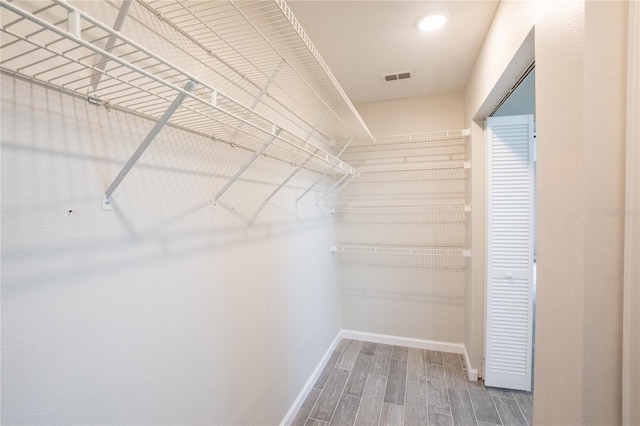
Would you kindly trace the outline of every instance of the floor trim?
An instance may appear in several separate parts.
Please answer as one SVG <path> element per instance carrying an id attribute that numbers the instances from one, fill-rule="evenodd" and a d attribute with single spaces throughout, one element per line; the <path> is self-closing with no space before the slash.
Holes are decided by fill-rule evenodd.
<path id="1" fill-rule="evenodd" d="M 366 341 L 375 343 L 386 344 L 438 351 L 462 354 L 464 355 L 469 381 L 478 381 L 478 370 L 469 368 L 470 364 L 470 360 L 464 344 L 419 339 L 351 330 L 343 330 L 339 331 L 327 350 L 314 370 L 280 424 L 281 425 L 290 425 L 304 402 L 339 342 L 342 338 L 356 340 Z"/>
<path id="2" fill-rule="evenodd" d="M 470 358 L 467 352 L 466 348 L 467 347 L 463 345 L 464 351 L 465 363 L 467 367 L 468 380 L 471 381 L 477 381 L 478 379 L 478 371 L 479 370 L 470 368 L 471 364 Z"/>
<path id="3" fill-rule="evenodd" d="M 329 346 L 325 353 L 312 373 L 281 422 L 280 425 L 290 425 L 293 421 L 297 413 L 306 399 L 320 375 L 329 359 L 340 341 L 342 337 L 342 330 L 340 330 Z"/>
<path id="4" fill-rule="evenodd" d="M 444 342 L 397 336 L 342 329 L 340 337 L 350 339 L 368 341 L 376 343 L 387 344 L 445 352 L 463 354 L 465 358 L 465 362 L 467 367 L 471 365 L 469 356 L 464 345 L 459 343 Z M 469 368 L 467 369 L 469 381 L 478 381 L 478 370 Z"/>
<path id="5" fill-rule="evenodd" d="M 366 341 L 377 343 L 401 346 L 438 351 L 462 354 L 464 351 L 464 345 L 455 343 L 418 339 L 398 336 L 348 330 L 343 329 L 341 332 L 341 338 Z"/>

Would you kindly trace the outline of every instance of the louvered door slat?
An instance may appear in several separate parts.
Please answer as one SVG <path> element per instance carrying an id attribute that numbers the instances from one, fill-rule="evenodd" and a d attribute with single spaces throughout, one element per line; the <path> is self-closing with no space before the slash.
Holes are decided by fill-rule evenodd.
<path id="1" fill-rule="evenodd" d="M 523 390 L 531 390 L 533 296 L 532 292 L 533 274 L 533 116 L 517 116 L 492 118 L 488 120 L 488 162 L 489 166 L 488 195 L 488 246 L 487 309 L 485 383 L 489 386 Z"/>

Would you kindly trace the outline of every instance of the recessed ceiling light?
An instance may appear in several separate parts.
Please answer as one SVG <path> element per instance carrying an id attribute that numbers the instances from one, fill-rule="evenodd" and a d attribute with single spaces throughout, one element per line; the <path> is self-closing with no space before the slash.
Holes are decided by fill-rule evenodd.
<path id="1" fill-rule="evenodd" d="M 447 15 L 440 13 L 432 14 L 428 15 L 421 19 L 418 24 L 418 28 L 422 31 L 428 32 L 429 31 L 434 31 L 444 26 L 447 21 Z"/>

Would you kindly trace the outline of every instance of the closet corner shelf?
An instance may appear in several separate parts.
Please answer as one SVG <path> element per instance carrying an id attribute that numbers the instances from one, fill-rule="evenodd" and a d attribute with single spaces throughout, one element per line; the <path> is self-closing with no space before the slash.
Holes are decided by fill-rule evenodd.
<path id="1" fill-rule="evenodd" d="M 354 205 L 342 206 L 331 209 L 329 213 L 334 214 L 342 213 L 375 212 L 384 213 L 387 212 L 425 212 L 429 213 L 450 212 L 471 212 L 471 206 L 468 204 L 445 204 L 405 205 L 393 204 L 395 205 Z"/>
<path id="2" fill-rule="evenodd" d="M 312 138 L 326 143 L 339 138 L 371 138 L 369 130 L 283 0 L 268 2 L 201 2 L 124 0 L 120 3 L 108 3 L 118 14 L 113 26 L 106 25 L 106 12 L 90 2 L 86 6 L 99 12 L 97 18 L 64 0 L 50 0 L 46 2 L 16 2 L 0 0 L 2 10 L 2 60 L 0 67 L 2 73 L 85 99 L 92 104 L 116 109 L 153 120 L 155 124 L 105 192 L 104 205 L 108 207 L 111 195 L 164 126 L 169 125 L 233 146 L 240 146 L 254 153 L 222 189 L 226 190 L 260 156 L 297 164 L 296 173 L 303 168 L 319 173 L 321 179 L 334 173 L 352 178 L 360 172 L 314 143 Z M 144 34 L 146 47 L 121 31 L 125 19 L 139 31 L 135 34 Z M 197 69 L 201 76 L 196 76 L 186 69 Z M 277 191 L 293 176 L 289 175 Z"/>
<path id="3" fill-rule="evenodd" d="M 411 246 L 389 245 L 367 244 L 340 244 L 336 246 L 331 246 L 329 251 L 332 253 L 348 253 L 367 254 L 390 255 L 405 255 L 428 256 L 444 256 L 467 257 L 471 256 L 470 250 L 463 247 L 453 246 Z"/>
<path id="4" fill-rule="evenodd" d="M 375 166 L 361 167 L 359 171 L 363 174 L 374 173 L 396 173 L 400 172 L 433 171 L 435 172 L 443 170 L 467 170 L 471 169 L 471 163 L 468 161 L 438 161 L 440 162 L 416 163 L 417 164 L 409 163 L 403 163 L 399 165 L 390 166 L 386 165 L 382 166 Z"/>
<path id="5" fill-rule="evenodd" d="M 445 145 L 464 145 L 467 141 L 471 133 L 469 128 L 464 129 L 416 133 L 401 134 L 391 135 L 377 136 L 370 138 L 364 138 L 360 137 L 350 141 L 340 141 L 337 145 L 342 147 L 347 146 L 353 147 L 366 146 L 402 145 L 421 144 L 431 144 L 441 142 Z"/>
<path id="6" fill-rule="evenodd" d="M 388 165 L 362 166 L 359 168 L 360 178 L 359 183 L 371 183 L 388 182 L 410 180 L 414 181 L 445 180 L 451 180 L 465 179 L 469 170 L 471 169 L 471 163 L 468 161 L 455 160 L 453 161 L 421 162 L 413 162 Z"/>

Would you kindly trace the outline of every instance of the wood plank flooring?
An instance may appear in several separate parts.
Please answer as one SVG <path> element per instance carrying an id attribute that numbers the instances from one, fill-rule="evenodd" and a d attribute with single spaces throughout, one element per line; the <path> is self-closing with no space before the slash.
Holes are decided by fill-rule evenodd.
<path id="1" fill-rule="evenodd" d="M 467 381 L 463 358 L 457 354 L 447 353 L 343 339 L 337 347 L 293 421 L 293 426 L 316 425 L 360 425 L 364 426 L 387 425 L 395 426 L 412 425 L 532 425 L 533 393 L 485 387 L 482 381 L 472 382 Z"/>

